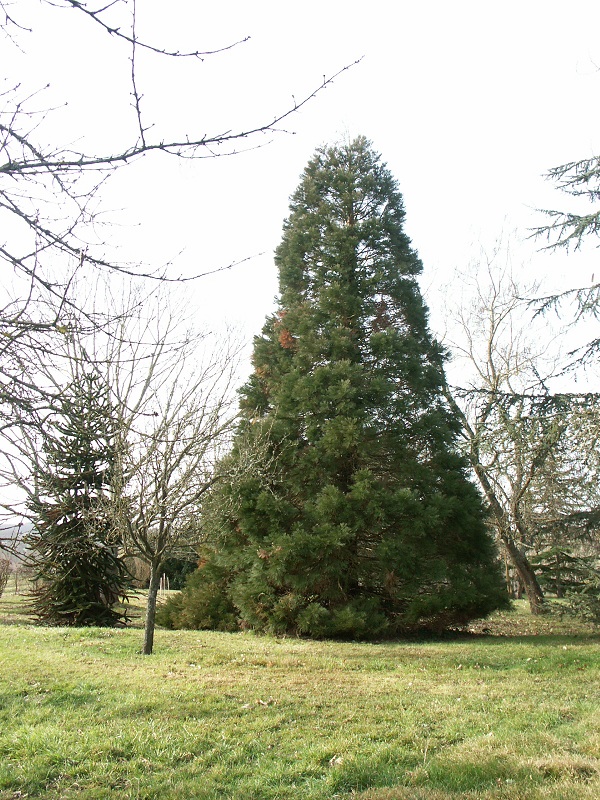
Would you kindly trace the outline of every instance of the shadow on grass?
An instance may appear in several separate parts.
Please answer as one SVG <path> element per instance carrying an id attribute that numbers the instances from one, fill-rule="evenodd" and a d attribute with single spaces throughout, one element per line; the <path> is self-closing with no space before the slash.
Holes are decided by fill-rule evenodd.
<path id="1" fill-rule="evenodd" d="M 455 800 L 459 798 L 477 800 L 509 799 L 514 800 L 564 800 L 568 798 L 597 798 L 600 787 L 600 774 L 596 764 L 584 759 L 543 759 L 517 764 L 513 759 L 497 758 L 474 761 L 439 759 L 434 758 L 431 763 L 418 765 L 394 780 L 383 772 L 380 765 L 374 765 L 369 776 L 365 766 L 354 775 L 350 769 L 337 783 L 336 788 L 351 791 L 356 800 Z"/>

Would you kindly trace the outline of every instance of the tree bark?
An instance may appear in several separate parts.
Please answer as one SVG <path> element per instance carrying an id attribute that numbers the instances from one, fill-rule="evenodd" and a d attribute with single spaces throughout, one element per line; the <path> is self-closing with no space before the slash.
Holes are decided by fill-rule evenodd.
<path id="1" fill-rule="evenodd" d="M 148 593 L 143 648 L 142 653 L 145 655 L 151 655 L 153 651 L 155 624 L 156 606 L 160 580 L 160 562 L 151 562 L 150 567 L 150 579 Z"/>
<path id="2" fill-rule="evenodd" d="M 536 576 L 528 560 L 521 552 L 511 537 L 501 532 L 500 536 L 510 558 L 518 575 L 520 581 L 523 586 L 529 602 L 531 612 L 534 616 L 543 613 L 544 609 L 544 595 Z"/>
<path id="3" fill-rule="evenodd" d="M 507 515 L 498 500 L 484 469 L 476 458 L 472 456 L 471 461 L 474 470 L 480 482 L 498 525 L 499 535 L 514 566 L 518 576 L 526 592 L 532 615 L 538 615 L 544 612 L 544 595 L 533 570 L 526 557 L 519 549 L 510 533 L 510 528 Z"/>

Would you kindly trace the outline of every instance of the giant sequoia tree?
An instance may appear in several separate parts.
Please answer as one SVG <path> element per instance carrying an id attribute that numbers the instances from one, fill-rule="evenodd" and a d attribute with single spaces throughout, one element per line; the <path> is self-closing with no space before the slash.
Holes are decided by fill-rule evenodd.
<path id="1" fill-rule="evenodd" d="M 242 422 L 224 472 L 238 477 L 223 482 L 209 515 L 218 543 L 206 574 L 215 575 L 242 622 L 257 629 L 322 636 L 383 636 L 423 628 L 439 628 L 486 614 L 505 602 L 491 541 L 486 531 L 480 499 L 454 446 L 458 425 L 443 397 L 443 352 L 428 331 L 427 314 L 416 280 L 423 266 L 403 230 L 404 208 L 397 184 L 368 141 L 361 137 L 350 143 L 318 150 L 304 171 L 276 257 L 280 278 L 279 306 L 254 341 L 254 372 L 241 391 Z M 252 451 L 252 442 L 268 440 L 269 458 L 263 472 L 251 470 L 246 477 L 235 465 Z"/>

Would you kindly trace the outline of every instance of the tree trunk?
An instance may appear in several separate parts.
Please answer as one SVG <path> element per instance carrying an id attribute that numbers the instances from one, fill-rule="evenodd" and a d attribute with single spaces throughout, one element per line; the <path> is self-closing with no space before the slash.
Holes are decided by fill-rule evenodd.
<path id="1" fill-rule="evenodd" d="M 523 586 L 530 605 L 530 610 L 533 615 L 537 615 L 543 613 L 544 607 L 544 595 L 536 576 L 527 558 L 523 555 L 510 536 L 501 534 L 502 541 L 516 570 L 520 582 Z"/>
<path id="2" fill-rule="evenodd" d="M 510 566 L 511 568 L 510 559 L 508 558 L 508 554 L 505 553 L 503 558 L 505 578 L 505 582 L 507 590 L 510 596 L 513 597 L 514 593 L 513 584 Z"/>
<path id="3" fill-rule="evenodd" d="M 519 579 L 525 590 L 530 606 L 531 614 L 536 615 L 543 613 L 544 607 L 544 595 L 533 570 L 527 559 L 519 549 L 510 533 L 510 524 L 506 513 L 498 500 L 484 469 L 473 453 L 471 454 L 471 463 L 483 489 L 497 523 L 500 537 L 513 564 Z"/>
<path id="4" fill-rule="evenodd" d="M 144 641 L 142 653 L 145 655 L 151 655 L 153 651 L 156 609 L 157 598 L 160 580 L 160 562 L 151 562 L 150 567 L 150 579 L 148 593 L 146 615 L 144 634 Z"/>

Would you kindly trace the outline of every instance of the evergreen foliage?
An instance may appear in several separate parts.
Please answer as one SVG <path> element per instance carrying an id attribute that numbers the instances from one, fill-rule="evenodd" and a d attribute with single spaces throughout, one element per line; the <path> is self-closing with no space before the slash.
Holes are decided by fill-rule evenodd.
<path id="1" fill-rule="evenodd" d="M 169 581 L 169 588 L 172 590 L 180 590 L 184 588 L 186 582 L 187 576 L 195 571 L 198 565 L 198 560 L 189 558 L 171 556 L 164 559 L 161 566 L 161 570 L 167 577 Z"/>
<path id="2" fill-rule="evenodd" d="M 594 574 L 594 565 L 597 560 L 594 556 L 578 555 L 574 554 L 570 548 L 563 546 L 551 546 L 540 553 L 530 557 L 530 562 L 537 572 L 539 581 L 545 592 L 553 594 L 558 598 L 562 598 L 570 594 L 577 594 L 584 590 L 587 582 Z"/>
<path id="3" fill-rule="evenodd" d="M 216 630 L 232 632 L 238 630 L 236 610 L 227 594 L 227 584 L 223 572 L 208 562 L 187 575 L 184 588 L 181 592 L 170 596 L 165 603 L 158 607 L 156 613 L 157 624 L 170 629 L 189 628 L 199 630 Z"/>
<path id="4" fill-rule="evenodd" d="M 79 626 L 113 626 L 123 621 L 125 616 L 114 606 L 127 595 L 128 576 L 114 539 L 107 506 L 115 454 L 112 410 L 106 387 L 98 376 L 92 372 L 77 377 L 64 391 L 57 402 L 57 407 L 44 426 L 43 457 L 38 462 L 35 476 L 36 490 L 29 504 L 36 521 L 28 540 L 35 588 L 32 593 L 33 610 L 40 622 L 50 625 Z"/>
<path id="5" fill-rule="evenodd" d="M 567 593 L 567 602 L 566 609 L 568 613 L 575 617 L 600 626 L 600 569 L 590 568 L 585 581 L 578 590 Z"/>
<path id="6" fill-rule="evenodd" d="M 11 573 L 11 563 L 9 559 L 4 558 L 0 558 L 0 598 L 5 590 L 9 578 Z"/>
<path id="7" fill-rule="evenodd" d="M 362 137 L 344 145 L 320 149 L 307 166 L 291 202 L 291 212 L 276 257 L 280 282 L 279 306 L 254 342 L 254 373 L 241 391 L 242 420 L 231 455 L 222 470 L 239 476 L 214 492 L 207 523 L 217 542 L 212 560 L 226 576 L 226 594 L 243 624 L 259 630 L 315 636 L 382 637 L 424 628 L 439 629 L 484 615 L 507 603 L 478 493 L 466 477 L 465 466 L 455 447 L 458 425 L 442 395 L 444 353 L 428 331 L 427 314 L 416 280 L 423 266 L 403 230 L 405 212 L 397 184 L 368 141 Z M 235 463 L 245 459 L 252 439 L 269 441 L 269 466 L 259 478 L 255 471 L 241 477 Z"/>
<path id="8" fill-rule="evenodd" d="M 597 554 L 574 553 L 571 547 L 552 546 L 530 559 L 536 569 L 540 583 L 546 591 L 565 601 L 558 606 L 559 610 L 584 621 L 600 625 L 600 563 Z"/>

